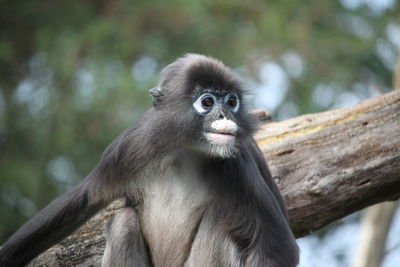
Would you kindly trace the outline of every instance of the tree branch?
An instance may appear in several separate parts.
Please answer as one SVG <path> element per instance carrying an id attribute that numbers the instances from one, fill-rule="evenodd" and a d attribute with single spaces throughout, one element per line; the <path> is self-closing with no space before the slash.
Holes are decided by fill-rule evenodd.
<path id="1" fill-rule="evenodd" d="M 331 222 L 367 206 L 386 200 L 394 200 L 400 197 L 400 89 L 390 93 L 367 100 L 353 106 L 317 114 L 306 115 L 281 122 L 267 124 L 262 127 L 256 137 L 270 167 L 272 174 L 281 190 L 288 207 L 292 229 L 297 237 L 303 236 L 326 225 Z"/>
<path id="2" fill-rule="evenodd" d="M 287 205 L 292 229 L 297 237 L 306 235 L 346 215 L 378 202 L 398 199 L 400 195 L 400 89 L 390 93 L 367 100 L 353 106 L 326 112 L 306 115 L 280 122 L 263 124 L 255 137 L 269 165 L 273 176 L 282 192 Z M 36 259 L 30 266 L 82 266 L 99 265 L 104 247 L 103 227 L 105 223 L 119 207 L 121 203 L 114 203 L 106 210 L 100 213 L 71 236 Z"/>

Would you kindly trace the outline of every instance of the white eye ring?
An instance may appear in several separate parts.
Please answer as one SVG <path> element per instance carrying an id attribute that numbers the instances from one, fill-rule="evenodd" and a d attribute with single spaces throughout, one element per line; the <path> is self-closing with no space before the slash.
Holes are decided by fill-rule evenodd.
<path id="1" fill-rule="evenodd" d="M 224 98 L 224 102 L 232 111 L 236 113 L 239 109 L 240 103 L 239 97 L 234 93 L 229 93 L 231 94 L 227 94 Z M 232 97 L 233 95 L 236 99 L 236 104 L 237 105 L 233 106 L 228 105 L 229 98 Z"/>
<path id="2" fill-rule="evenodd" d="M 214 105 L 217 101 L 216 97 L 213 95 L 209 93 L 206 93 L 202 95 L 193 103 L 193 106 L 198 113 L 203 114 L 204 114 L 211 110 Z M 213 102 L 213 104 L 209 107 L 204 106 L 202 102 L 202 101 L 207 98 L 212 98 Z"/>

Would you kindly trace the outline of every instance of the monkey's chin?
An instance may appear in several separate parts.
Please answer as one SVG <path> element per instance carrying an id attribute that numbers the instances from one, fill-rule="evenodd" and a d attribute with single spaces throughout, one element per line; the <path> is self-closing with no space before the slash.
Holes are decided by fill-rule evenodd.
<path id="1" fill-rule="evenodd" d="M 204 135 L 208 143 L 208 152 L 209 156 L 213 157 L 222 158 L 227 158 L 236 157 L 238 150 L 236 146 L 235 145 L 235 136 L 230 134 L 209 133 L 205 133 Z"/>

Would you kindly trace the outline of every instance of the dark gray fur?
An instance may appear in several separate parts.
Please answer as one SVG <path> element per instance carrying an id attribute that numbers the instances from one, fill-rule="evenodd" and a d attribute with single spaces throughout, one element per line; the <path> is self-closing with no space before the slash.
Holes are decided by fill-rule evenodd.
<path id="1" fill-rule="evenodd" d="M 298 265 L 298 248 L 290 228 L 283 200 L 273 180 L 263 157 L 252 136 L 254 129 L 252 121 L 241 98 L 244 93 L 239 81 L 231 71 L 217 60 L 199 55 L 187 55 L 164 68 L 159 86 L 151 90 L 154 107 L 147 111 L 134 126 L 121 133 L 105 151 L 102 158 L 91 174 L 75 188 L 56 199 L 12 235 L 0 251 L 0 266 L 20 266 L 27 263 L 37 255 L 68 235 L 112 200 L 122 197 L 130 204 L 107 227 L 107 246 L 102 266 L 245 266 L 290 267 Z M 201 133 L 211 122 L 222 117 L 233 120 L 238 126 L 235 142 L 238 151 L 229 157 L 218 157 L 210 153 Z M 222 93 L 233 92 L 239 96 L 241 104 L 239 112 L 235 113 L 219 108 L 203 116 L 196 113 L 192 106 L 193 101 L 199 94 L 202 88 L 208 88 Z"/>

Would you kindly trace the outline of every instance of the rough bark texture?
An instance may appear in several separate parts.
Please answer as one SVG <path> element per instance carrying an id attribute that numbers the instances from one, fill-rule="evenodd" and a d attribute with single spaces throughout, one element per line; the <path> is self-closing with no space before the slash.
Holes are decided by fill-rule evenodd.
<path id="1" fill-rule="evenodd" d="M 256 138 L 270 167 L 273 176 L 282 192 L 288 208 L 292 229 L 297 237 L 306 235 L 344 216 L 368 206 L 382 201 L 399 199 L 400 193 L 400 89 L 396 91 L 368 100 L 353 106 L 317 114 L 305 115 L 281 122 L 266 123 L 261 126 Z M 104 242 L 103 232 L 104 224 L 120 204 L 115 204 L 100 213 L 74 234 L 46 252 L 30 264 L 33 266 L 100 266 Z"/>

